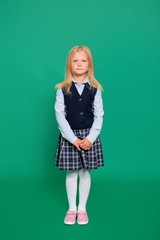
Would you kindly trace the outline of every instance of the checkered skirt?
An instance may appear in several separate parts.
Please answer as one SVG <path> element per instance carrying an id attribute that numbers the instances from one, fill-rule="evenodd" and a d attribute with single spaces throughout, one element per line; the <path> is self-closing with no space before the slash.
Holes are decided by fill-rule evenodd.
<path id="1" fill-rule="evenodd" d="M 85 150 L 81 148 L 81 151 L 78 150 L 77 147 L 72 144 L 64 138 L 62 136 L 60 132 L 56 151 L 56 155 L 54 164 L 61 170 L 75 170 L 83 168 L 92 169 L 96 169 L 101 166 L 104 166 L 104 163 L 102 149 L 100 138 L 99 135 L 97 138 L 93 143 L 90 149 L 89 150 Z M 72 130 L 77 137 L 77 138 L 82 139 L 83 139 L 89 134 L 90 128 L 85 128 L 87 129 L 73 130 Z"/>

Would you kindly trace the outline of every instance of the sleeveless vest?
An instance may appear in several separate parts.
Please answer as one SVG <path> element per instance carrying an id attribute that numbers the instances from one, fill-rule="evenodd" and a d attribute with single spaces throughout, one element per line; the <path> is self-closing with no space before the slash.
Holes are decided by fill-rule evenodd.
<path id="1" fill-rule="evenodd" d="M 97 88 L 95 88 L 89 89 L 89 83 L 85 83 L 85 85 L 83 91 L 81 95 L 79 94 L 75 85 L 73 81 L 72 80 L 72 85 L 70 89 L 71 93 L 71 95 L 68 95 L 66 94 L 64 89 L 62 87 L 63 96 L 64 94 L 65 113 L 65 117 L 68 122 L 70 125 L 71 129 L 75 130 L 82 129 L 91 128 L 92 125 L 94 120 L 94 116 L 93 111 L 94 111 L 93 107 L 93 103 L 95 95 L 97 91 Z"/>

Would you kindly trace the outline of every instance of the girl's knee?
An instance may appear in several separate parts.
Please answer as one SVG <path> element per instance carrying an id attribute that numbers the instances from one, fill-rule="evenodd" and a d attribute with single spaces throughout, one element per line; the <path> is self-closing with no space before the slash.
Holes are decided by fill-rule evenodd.
<path id="1" fill-rule="evenodd" d="M 84 177 L 89 177 L 90 175 L 91 170 L 89 169 L 81 168 L 83 169 L 81 169 L 78 171 L 79 175 L 80 178 L 81 176 Z"/>
<path id="2" fill-rule="evenodd" d="M 68 176 L 73 177 L 79 176 L 78 175 L 78 170 L 67 170 L 66 173 L 67 178 Z"/>

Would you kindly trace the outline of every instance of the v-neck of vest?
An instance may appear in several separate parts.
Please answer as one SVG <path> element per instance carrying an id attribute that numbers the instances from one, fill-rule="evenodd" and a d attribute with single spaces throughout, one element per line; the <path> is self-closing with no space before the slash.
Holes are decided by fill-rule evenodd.
<path id="1" fill-rule="evenodd" d="M 72 84 L 76 91 L 79 97 L 83 97 L 81 96 L 84 95 L 85 92 L 87 87 L 85 83 L 85 85 L 83 89 L 82 94 L 80 95 L 73 81 Z"/>

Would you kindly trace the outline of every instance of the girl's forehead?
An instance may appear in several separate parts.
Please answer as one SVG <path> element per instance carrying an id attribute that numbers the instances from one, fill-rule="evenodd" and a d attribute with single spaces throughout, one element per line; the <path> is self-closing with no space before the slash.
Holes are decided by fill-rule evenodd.
<path id="1" fill-rule="evenodd" d="M 78 51 L 74 53 L 73 56 L 74 57 L 83 57 L 87 58 L 87 54 L 83 51 Z"/>

